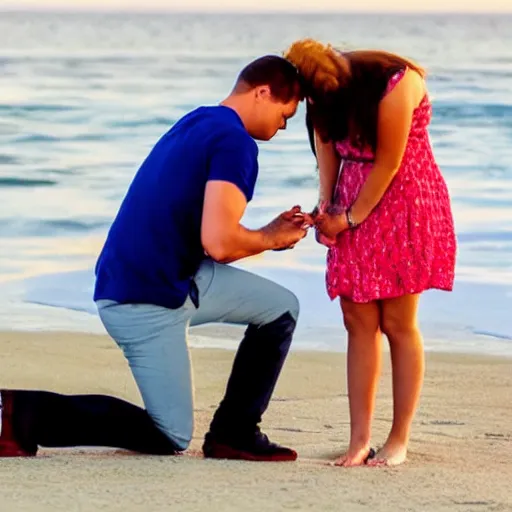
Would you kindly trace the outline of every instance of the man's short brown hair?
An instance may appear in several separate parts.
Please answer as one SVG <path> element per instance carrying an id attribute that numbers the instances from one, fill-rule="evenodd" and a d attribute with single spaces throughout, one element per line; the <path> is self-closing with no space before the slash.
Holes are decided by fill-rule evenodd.
<path id="1" fill-rule="evenodd" d="M 294 99 L 301 100 L 303 99 L 302 89 L 299 74 L 295 66 L 285 59 L 279 56 L 271 55 L 266 55 L 255 60 L 248 64 L 239 74 L 236 85 L 236 89 L 248 88 L 252 89 L 259 86 L 268 85 L 270 88 L 272 96 L 284 103 L 287 103 Z"/>

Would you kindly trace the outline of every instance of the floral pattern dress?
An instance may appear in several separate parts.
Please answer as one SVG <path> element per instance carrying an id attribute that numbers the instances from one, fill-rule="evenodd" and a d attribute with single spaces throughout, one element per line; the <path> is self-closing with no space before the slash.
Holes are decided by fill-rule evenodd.
<path id="1" fill-rule="evenodd" d="M 451 291 L 453 287 L 457 246 L 449 194 L 447 186 L 434 157 L 427 129 L 432 117 L 432 105 L 426 94 L 413 114 L 412 124 L 403 158 L 399 170 L 381 200 L 364 222 L 354 228 L 340 233 L 328 252 L 326 279 L 328 295 L 333 299 L 340 296 L 358 303 L 367 303 L 375 300 L 394 298 L 409 294 L 416 294 L 431 288 Z M 351 145 L 347 139 L 336 143 L 336 148 L 343 160 L 334 195 L 334 202 L 348 209 L 353 203 L 372 168 L 374 155 L 369 151 L 361 151 Z M 387 95 L 405 74 L 404 70 L 393 75 L 388 84 Z"/>

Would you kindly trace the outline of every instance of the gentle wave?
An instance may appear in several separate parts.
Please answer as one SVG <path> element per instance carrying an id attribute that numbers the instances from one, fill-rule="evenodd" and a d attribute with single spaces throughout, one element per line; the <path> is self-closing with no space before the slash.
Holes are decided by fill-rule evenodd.
<path id="1" fill-rule="evenodd" d="M 458 234 L 458 240 L 462 242 L 479 242 L 483 241 L 504 242 L 512 242 L 512 231 L 502 230 L 504 231 L 473 232 L 466 232 Z"/>
<path id="2" fill-rule="evenodd" d="M 4 219 L 2 222 L 2 237 L 10 237 L 14 231 L 18 236 L 35 237 L 63 236 L 89 233 L 107 229 L 109 225 L 109 220 L 99 221 L 85 221 L 65 219 L 25 220 L 21 226 L 18 219 Z"/>
<path id="3" fill-rule="evenodd" d="M 177 120 L 166 117 L 158 117 L 143 118 L 139 119 L 125 120 L 116 120 L 108 122 L 106 126 L 113 128 L 134 128 L 148 126 L 172 126 Z"/>
<path id="4" fill-rule="evenodd" d="M 29 134 L 25 135 L 21 135 L 10 141 L 13 143 L 27 144 L 36 143 L 40 143 L 38 142 L 47 143 L 56 142 L 60 140 L 59 137 L 54 136 L 46 134 Z"/>
<path id="5" fill-rule="evenodd" d="M 317 179 L 313 174 L 310 176 L 305 176 L 289 177 L 282 180 L 283 187 L 296 187 L 309 186 L 313 186 L 317 183 Z"/>
<path id="6" fill-rule="evenodd" d="M 0 165 L 13 165 L 18 163 L 19 162 L 19 158 L 11 155 L 0 154 Z"/>
<path id="7" fill-rule="evenodd" d="M 70 105 L 56 104 L 43 103 L 39 104 L 0 104 L 0 113 L 4 115 L 12 115 L 37 112 L 39 113 L 66 112 L 78 110 L 78 107 Z"/>
<path id="8" fill-rule="evenodd" d="M 12 177 L 0 177 L 0 187 L 37 187 L 52 186 L 57 185 L 57 181 L 49 179 L 27 179 Z"/>
<path id="9" fill-rule="evenodd" d="M 469 119 L 481 121 L 490 118 L 494 120 L 503 119 L 508 124 L 512 124 L 512 105 L 504 104 L 452 103 L 436 102 L 435 107 L 435 116 L 450 120 L 455 120 L 459 123 L 465 119 Z"/>

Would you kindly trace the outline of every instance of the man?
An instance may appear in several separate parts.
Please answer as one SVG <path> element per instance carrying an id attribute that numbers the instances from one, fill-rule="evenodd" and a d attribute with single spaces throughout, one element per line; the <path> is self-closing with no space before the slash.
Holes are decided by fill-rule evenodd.
<path id="1" fill-rule="evenodd" d="M 204 457 L 256 460 L 296 460 L 296 451 L 272 443 L 258 426 L 267 407 L 290 346 L 299 311 L 298 301 L 292 293 L 273 282 L 225 264 L 266 251 L 291 248 L 306 235 L 309 219 L 295 206 L 258 230 L 249 230 L 239 223 L 252 196 L 258 172 L 256 140 L 270 140 L 293 116 L 302 97 L 296 68 L 281 57 L 268 56 L 255 60 L 242 70 L 230 95 L 217 106 L 201 107 L 184 116 L 159 140 L 136 174 L 112 225 L 97 264 L 94 298 L 104 327 L 124 352 L 144 401 L 145 409 L 107 396 L 66 396 L 40 391 L 2 391 L 4 429 L 0 438 L 0 455 L 35 455 L 38 446 L 68 446 L 83 445 L 116 446 L 148 453 L 173 454 L 187 449 L 193 434 L 193 389 L 186 337 L 189 325 L 222 322 L 248 325 L 233 365 L 224 398 L 215 414 L 203 444 Z"/>

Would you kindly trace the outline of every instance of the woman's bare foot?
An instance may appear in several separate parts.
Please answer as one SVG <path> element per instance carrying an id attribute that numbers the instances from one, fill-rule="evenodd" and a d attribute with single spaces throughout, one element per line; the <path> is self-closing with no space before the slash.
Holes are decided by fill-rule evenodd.
<path id="1" fill-rule="evenodd" d="M 407 444 L 389 441 L 379 450 L 374 458 L 368 460 L 367 465 L 372 467 L 391 466 L 396 466 L 405 462 L 407 455 Z"/>
<path id="2" fill-rule="evenodd" d="M 337 459 L 334 463 L 335 466 L 347 467 L 351 467 L 360 466 L 366 463 L 367 460 L 372 451 L 368 444 L 362 447 L 358 446 L 353 448 L 350 446 L 347 452 Z"/>

